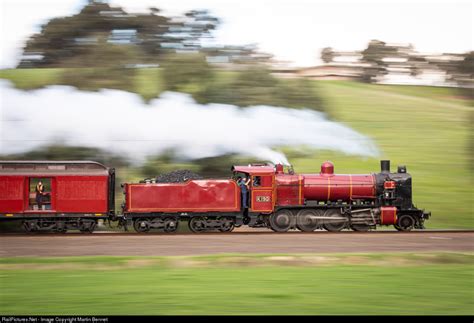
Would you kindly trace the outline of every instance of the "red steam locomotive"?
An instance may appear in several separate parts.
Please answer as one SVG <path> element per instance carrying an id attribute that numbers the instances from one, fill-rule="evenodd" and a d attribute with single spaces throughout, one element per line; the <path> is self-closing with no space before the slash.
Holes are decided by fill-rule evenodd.
<path id="1" fill-rule="evenodd" d="M 115 171 L 95 162 L 0 162 L 0 219 L 22 219 L 26 230 L 35 231 L 44 229 L 63 232 L 69 229 L 78 229 L 84 232 L 92 232 L 98 219 L 105 218 L 133 224 L 136 231 L 141 232 L 158 229 L 168 232 L 175 232 L 181 222 L 186 221 L 193 232 L 215 231 L 228 232 L 242 225 L 253 227 L 267 227 L 277 232 L 285 232 L 291 229 L 307 232 L 323 229 L 334 232 L 349 228 L 356 231 L 367 231 L 379 225 L 393 225 L 397 230 L 406 231 L 424 228 L 424 222 L 431 214 L 415 207 L 412 201 L 412 180 L 405 166 L 399 166 L 396 173 L 390 173 L 390 161 L 381 161 L 381 172 L 372 174 L 334 174 L 334 165 L 330 162 L 322 163 L 320 174 L 295 174 L 291 167 L 285 171 L 282 165 L 271 166 L 265 165 L 232 166 L 232 179 L 209 179 L 189 180 L 179 183 L 127 183 L 123 185 L 125 200 L 122 207 L 123 213 L 118 217 L 114 211 Z M 43 195 L 47 197 L 40 207 L 34 205 L 35 185 L 39 180 L 45 181 L 47 190 Z M 244 194 L 237 183 L 238 179 L 248 180 L 248 194 Z"/>

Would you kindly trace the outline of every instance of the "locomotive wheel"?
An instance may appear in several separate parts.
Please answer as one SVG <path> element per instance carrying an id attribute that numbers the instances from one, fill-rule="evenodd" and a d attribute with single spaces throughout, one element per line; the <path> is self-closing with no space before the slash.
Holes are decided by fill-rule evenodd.
<path id="1" fill-rule="evenodd" d="M 319 227 L 319 221 L 315 218 L 317 215 L 317 211 L 313 210 L 303 209 L 305 210 L 301 210 L 297 213 L 296 220 L 296 226 L 300 231 L 307 232 L 312 232 Z"/>
<path id="2" fill-rule="evenodd" d="M 80 228 L 80 232 L 85 233 L 92 233 L 94 230 L 96 226 L 96 223 L 94 222 L 90 222 L 92 223 L 85 222 L 87 223 L 83 223 Z M 66 229 L 64 232 L 67 231 Z"/>
<path id="3" fill-rule="evenodd" d="M 89 228 L 89 233 L 93 233 L 93 232 L 95 229 L 97 225 L 96 221 L 95 223 L 94 221 Z"/>
<path id="4" fill-rule="evenodd" d="M 166 218 L 164 221 L 164 231 L 167 233 L 172 233 L 177 231 L 179 221 L 173 218 Z"/>
<path id="5" fill-rule="evenodd" d="M 328 221 L 323 224 L 323 228 L 328 231 L 333 232 L 338 232 L 342 230 L 346 227 L 346 222 L 343 220 L 335 220 L 333 221 L 329 220 L 325 220 Z M 337 210 L 328 209 L 324 214 L 325 217 L 340 217 L 341 215 L 339 211 Z"/>
<path id="6" fill-rule="evenodd" d="M 270 226 L 273 231 L 278 232 L 287 232 L 291 227 L 294 221 L 293 216 L 291 212 L 287 210 L 280 210 L 270 216 Z"/>
<path id="7" fill-rule="evenodd" d="M 140 233 L 144 233 L 149 231 L 150 229 L 147 219 L 138 219 L 136 220 L 135 220 L 133 225 L 136 232 Z"/>
<path id="8" fill-rule="evenodd" d="M 66 233 L 67 231 L 67 230 L 66 226 L 64 222 L 59 221 L 57 222 L 56 223 L 56 232 L 61 233 Z"/>
<path id="9" fill-rule="evenodd" d="M 404 232 L 410 231 L 414 228 L 415 224 L 415 219 L 410 215 L 404 214 L 406 215 L 401 215 L 398 219 L 397 224 L 393 226 L 399 231 L 406 231 Z"/>
<path id="10" fill-rule="evenodd" d="M 196 233 L 200 233 L 206 231 L 206 227 L 205 220 L 203 217 L 193 217 L 189 222 L 189 227 L 192 232 Z"/>
<path id="11" fill-rule="evenodd" d="M 365 224 L 353 224 L 349 227 L 354 231 L 361 232 L 368 232 L 370 230 L 370 226 Z"/>
<path id="12" fill-rule="evenodd" d="M 219 230 L 221 232 L 229 232 L 233 231 L 234 227 L 235 227 L 233 219 L 229 218 L 219 218 L 220 221 L 222 221 L 221 229 L 220 227 Z"/>
<path id="13" fill-rule="evenodd" d="M 26 232 L 32 233 L 36 231 L 35 227 L 28 221 L 24 221 L 23 223 L 23 227 Z"/>

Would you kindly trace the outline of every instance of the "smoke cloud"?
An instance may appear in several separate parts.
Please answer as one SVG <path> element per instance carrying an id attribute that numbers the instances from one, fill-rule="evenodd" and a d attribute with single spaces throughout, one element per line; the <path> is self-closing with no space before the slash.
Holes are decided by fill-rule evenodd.
<path id="1" fill-rule="evenodd" d="M 186 158 L 200 158 L 232 153 L 254 156 L 261 160 L 289 164 L 284 154 L 272 148 L 285 145 L 296 146 L 304 145 L 316 149 L 328 149 L 361 156 L 378 156 L 377 149 L 370 139 L 341 124 L 327 119 L 323 113 L 310 110 L 300 110 L 268 106 L 256 106 L 243 109 L 230 105 L 217 104 L 199 105 L 187 94 L 166 92 L 146 105 L 138 95 L 118 90 L 102 90 L 98 92 L 84 92 L 68 86 L 53 86 L 28 92 L 15 89 L 6 81 L 0 81 L 1 104 L 0 109 L 0 154 L 22 153 L 53 143 L 61 143 L 67 145 L 94 147 L 114 152 L 137 162 L 143 161 L 147 156 L 157 154 L 171 148 Z"/>

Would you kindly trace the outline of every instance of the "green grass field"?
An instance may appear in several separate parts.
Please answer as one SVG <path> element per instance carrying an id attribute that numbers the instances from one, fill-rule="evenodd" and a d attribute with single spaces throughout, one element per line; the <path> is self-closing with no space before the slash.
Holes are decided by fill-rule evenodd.
<path id="1" fill-rule="evenodd" d="M 230 255 L 206 257 L 122 257 L 14 258 L 0 259 L 0 314 L 5 315 L 100 315 L 141 314 L 157 315 L 190 314 L 304 314 L 327 315 L 341 314 L 428 315 L 474 315 L 473 256 L 466 254 L 400 254 L 390 255 L 377 254 L 373 255 L 290 255 L 290 263 L 285 255 L 274 255 L 244 256 Z"/>
<path id="2" fill-rule="evenodd" d="M 10 80 L 17 88 L 22 89 L 35 89 L 44 87 L 48 85 L 55 84 L 59 84 L 61 77 L 62 69 L 56 68 L 49 68 L 47 69 L 10 69 L 0 70 L 0 78 Z"/>
<path id="3" fill-rule="evenodd" d="M 427 228 L 474 228 L 474 181 L 471 164 L 473 152 L 469 142 L 469 135 L 472 139 L 472 125 L 470 121 L 474 111 L 469 102 L 461 97 L 456 89 L 411 86 L 371 85 L 354 82 L 332 81 L 314 81 L 331 117 L 372 138 L 381 151 L 381 157 L 376 159 L 364 158 L 326 151 L 313 152 L 306 150 L 303 154 L 295 149 L 284 149 L 297 172 L 317 172 L 322 161 L 329 159 L 335 163 L 335 171 L 342 173 L 363 172 L 379 172 L 379 159 L 391 159 L 393 171 L 398 164 L 405 164 L 413 177 L 414 204 L 418 207 L 432 211 L 432 217 L 426 224 Z M 0 70 L 0 78 L 10 79 L 19 88 L 35 88 L 58 82 L 61 74 L 61 69 L 35 69 L 31 70 Z M 159 69 L 143 69 L 136 73 L 131 91 L 137 92 L 146 99 L 154 98 L 162 91 Z M 232 75 L 224 71 L 220 77 L 227 79 Z M 129 174 L 137 174 L 132 169 Z"/>

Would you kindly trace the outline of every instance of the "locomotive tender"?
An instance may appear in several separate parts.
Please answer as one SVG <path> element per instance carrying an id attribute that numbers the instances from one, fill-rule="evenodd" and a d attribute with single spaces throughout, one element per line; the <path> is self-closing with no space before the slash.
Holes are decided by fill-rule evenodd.
<path id="1" fill-rule="evenodd" d="M 291 168 L 285 171 L 281 163 L 275 166 L 265 165 L 232 166 L 233 179 L 208 179 L 190 180 L 180 183 L 159 183 L 151 182 L 123 184 L 124 200 L 122 207 L 123 215 L 115 216 L 114 207 L 115 171 L 95 162 L 0 162 L 0 219 L 22 219 L 26 230 L 33 231 L 44 229 L 63 232 L 69 229 L 79 229 L 84 232 L 92 232 L 98 219 L 105 218 L 132 224 L 137 232 L 146 232 L 153 228 L 175 233 L 180 222 L 187 221 L 190 229 L 194 232 L 216 231 L 229 232 L 242 225 L 253 227 L 267 227 L 277 232 L 285 232 L 291 229 L 309 232 L 319 229 L 335 232 L 350 228 L 356 231 L 367 231 L 379 225 L 393 225 L 398 231 L 407 231 L 424 228 L 424 222 L 431 214 L 415 207 L 412 201 L 412 180 L 405 166 L 399 166 L 396 173 L 390 172 L 390 161 L 381 161 L 381 172 L 372 174 L 334 174 L 334 164 L 328 161 L 323 163 L 319 174 L 295 174 Z M 38 208 L 31 202 L 33 185 L 38 178 L 48 181 L 49 194 L 49 205 Z M 240 188 L 235 181 L 238 177 L 250 179 L 248 208 L 242 208 L 242 197 Z"/>

